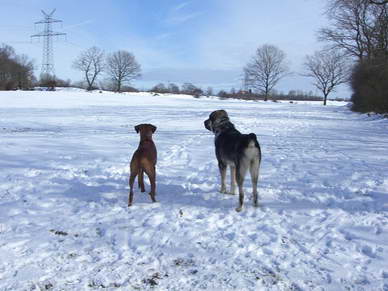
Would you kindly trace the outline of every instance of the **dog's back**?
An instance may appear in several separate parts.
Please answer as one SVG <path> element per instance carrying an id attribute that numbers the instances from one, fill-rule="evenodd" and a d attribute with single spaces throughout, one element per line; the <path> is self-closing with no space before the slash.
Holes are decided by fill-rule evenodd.
<path id="1" fill-rule="evenodd" d="M 139 146 L 135 152 L 134 155 L 134 159 L 138 162 L 139 168 L 146 169 L 144 168 L 151 166 L 149 165 L 155 166 L 157 161 L 157 152 L 156 147 L 153 141 L 151 140 L 145 140 L 140 142 Z"/>
<path id="2" fill-rule="evenodd" d="M 151 188 L 150 195 L 153 202 L 155 202 L 156 178 L 156 170 L 155 168 L 157 160 L 157 152 L 156 147 L 152 139 L 152 134 L 156 131 L 156 127 L 151 124 L 140 124 L 135 127 L 136 132 L 140 134 L 140 141 L 139 145 L 137 149 L 134 153 L 130 163 L 130 174 L 129 183 L 130 189 L 128 206 L 131 206 L 133 201 L 133 186 L 136 176 L 138 176 L 138 181 L 141 192 L 145 192 L 144 181 L 144 173 L 146 173 L 149 178 L 151 184 Z"/>
<path id="3" fill-rule="evenodd" d="M 242 134 L 234 128 L 232 123 L 229 129 L 223 130 L 220 134 L 216 136 L 215 141 L 216 157 L 217 155 L 218 160 L 222 160 L 227 165 L 231 163 L 235 166 L 240 163 L 242 159 L 246 158 L 250 161 L 257 160 L 260 164 L 261 158 L 261 151 L 260 146 L 254 133 L 248 134 Z"/>

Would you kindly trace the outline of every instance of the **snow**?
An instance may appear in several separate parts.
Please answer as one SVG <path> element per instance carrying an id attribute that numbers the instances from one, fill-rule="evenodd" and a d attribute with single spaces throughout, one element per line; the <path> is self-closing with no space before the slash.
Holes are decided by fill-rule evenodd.
<path id="1" fill-rule="evenodd" d="M 324 107 L 319 103 L 298 104 L 216 99 L 142 93 L 121 94 L 63 90 L 55 92 L 0 92 L 0 290 L 88 290 L 92 289 L 125 290 L 388 290 L 388 120 L 350 112 L 344 102 Z M 210 111 L 223 108 L 228 111 L 237 128 L 244 132 L 256 132 L 262 147 L 263 157 L 259 187 L 261 208 L 254 208 L 249 194 L 242 213 L 235 212 L 238 196 L 219 194 L 219 178 L 213 143 L 214 137 L 202 126 Z M 152 123 L 158 127 L 154 137 L 158 152 L 157 179 L 157 203 L 152 204 L 148 195 L 135 191 L 134 206 L 127 208 L 129 160 L 140 139 L 132 127 L 140 123 Z M 245 184 L 247 194 L 251 191 L 249 178 Z"/>

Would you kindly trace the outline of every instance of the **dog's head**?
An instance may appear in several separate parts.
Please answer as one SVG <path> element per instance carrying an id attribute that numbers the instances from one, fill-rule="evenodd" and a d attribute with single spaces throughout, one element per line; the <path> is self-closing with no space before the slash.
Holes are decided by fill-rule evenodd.
<path id="1" fill-rule="evenodd" d="M 137 133 L 140 133 L 141 138 L 152 138 L 152 134 L 156 131 L 157 127 L 151 124 L 139 124 L 134 127 Z"/>
<path id="2" fill-rule="evenodd" d="M 205 120 L 204 123 L 205 128 L 214 133 L 218 132 L 222 126 L 225 122 L 229 122 L 229 118 L 227 112 L 224 110 L 215 110 L 217 111 L 213 111 L 209 116 L 209 119 Z"/>

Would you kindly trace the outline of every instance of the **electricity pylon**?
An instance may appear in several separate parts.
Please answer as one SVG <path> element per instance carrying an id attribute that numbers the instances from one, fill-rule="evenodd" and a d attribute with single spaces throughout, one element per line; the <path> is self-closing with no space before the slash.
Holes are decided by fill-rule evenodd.
<path id="1" fill-rule="evenodd" d="M 44 30 L 37 34 L 31 35 L 31 38 L 37 38 L 43 37 L 43 49 L 42 60 L 41 73 L 41 77 L 50 78 L 55 78 L 54 62 L 54 58 L 53 37 L 56 36 L 65 36 L 67 33 L 55 32 L 52 29 L 53 23 L 59 23 L 63 21 L 51 18 L 56 10 L 55 8 L 51 13 L 46 13 L 45 11 L 41 10 L 44 16 L 44 19 L 34 23 L 37 24 L 44 24 Z"/>

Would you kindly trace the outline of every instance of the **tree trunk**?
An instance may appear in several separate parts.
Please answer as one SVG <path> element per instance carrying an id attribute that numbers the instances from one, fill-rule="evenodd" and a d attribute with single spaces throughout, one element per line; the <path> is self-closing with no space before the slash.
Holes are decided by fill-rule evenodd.
<path id="1" fill-rule="evenodd" d="M 87 91 L 91 91 L 92 84 L 91 83 L 89 79 L 88 73 L 86 70 L 85 75 L 88 86 L 87 89 Z"/>
<path id="2" fill-rule="evenodd" d="M 265 89 L 265 94 L 264 101 L 268 101 L 269 91 L 267 85 Z"/>
<path id="3" fill-rule="evenodd" d="M 266 80 L 265 85 L 265 92 L 264 101 L 268 101 L 269 90 L 268 87 L 268 83 Z"/>
<path id="4" fill-rule="evenodd" d="M 93 90 L 93 86 L 95 82 L 96 78 L 96 76 L 98 75 L 94 74 L 92 80 L 90 81 L 89 90 L 89 91 Z"/>
<path id="5" fill-rule="evenodd" d="M 325 94 L 324 97 L 324 101 L 323 105 L 326 106 L 327 104 L 327 98 L 328 94 Z"/>

